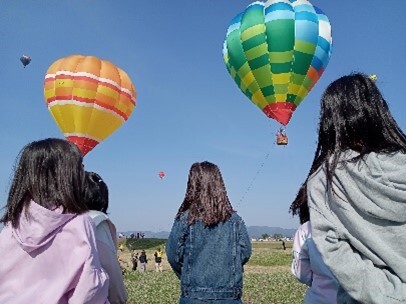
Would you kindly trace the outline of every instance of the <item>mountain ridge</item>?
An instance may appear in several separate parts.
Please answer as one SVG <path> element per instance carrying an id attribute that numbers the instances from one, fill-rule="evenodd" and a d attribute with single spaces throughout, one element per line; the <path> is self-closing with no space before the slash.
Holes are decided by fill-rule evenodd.
<path id="1" fill-rule="evenodd" d="M 262 234 L 267 234 L 271 236 L 275 234 L 281 234 L 285 237 L 292 238 L 297 230 L 296 228 L 283 228 L 279 227 L 261 226 L 247 226 L 248 233 L 251 238 L 261 238 Z M 131 234 L 137 235 L 137 233 L 144 233 L 144 238 L 156 238 L 167 239 L 169 235 L 170 231 L 162 231 L 156 232 L 152 231 L 134 230 L 129 230 L 131 231 L 119 232 L 119 233 L 123 234 L 128 237 Z"/>

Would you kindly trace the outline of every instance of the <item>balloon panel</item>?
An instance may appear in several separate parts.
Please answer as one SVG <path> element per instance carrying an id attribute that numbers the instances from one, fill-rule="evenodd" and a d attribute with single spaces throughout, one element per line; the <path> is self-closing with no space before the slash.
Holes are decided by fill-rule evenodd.
<path id="1" fill-rule="evenodd" d="M 45 78 L 44 95 L 49 111 L 66 138 L 76 143 L 82 151 L 84 155 L 119 128 L 130 116 L 136 104 L 136 91 L 128 75 L 122 70 L 110 62 L 91 56 L 73 55 L 56 61 L 49 67 Z"/>
<path id="2" fill-rule="evenodd" d="M 294 111 L 311 90 L 326 68 L 331 54 L 332 46 L 331 27 L 327 16 L 309 2 L 305 0 L 287 2 L 282 0 L 270 0 L 265 3 L 255 1 L 233 19 L 228 29 L 223 49 L 224 60 L 228 71 L 242 92 L 269 117 L 275 119 L 284 125 L 288 123 Z"/>

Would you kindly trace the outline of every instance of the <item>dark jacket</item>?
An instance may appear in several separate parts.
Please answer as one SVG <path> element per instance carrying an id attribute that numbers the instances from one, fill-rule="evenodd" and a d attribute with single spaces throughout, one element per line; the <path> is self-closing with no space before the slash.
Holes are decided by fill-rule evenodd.
<path id="1" fill-rule="evenodd" d="M 168 239 L 166 249 L 167 258 L 174 271 L 181 281 L 181 296 L 180 303 L 188 304 L 206 302 L 212 300 L 224 300 L 220 303 L 227 304 L 241 303 L 243 281 L 243 265 L 249 260 L 251 253 L 251 244 L 246 227 L 241 217 L 234 213 L 228 221 L 206 229 L 202 221 L 198 221 L 192 225 L 187 225 L 188 212 L 185 212 L 180 218 L 175 221 Z"/>
<path id="2" fill-rule="evenodd" d="M 139 257 L 139 262 L 142 263 L 146 263 L 148 262 L 147 257 L 145 253 L 141 253 L 141 255 Z"/>

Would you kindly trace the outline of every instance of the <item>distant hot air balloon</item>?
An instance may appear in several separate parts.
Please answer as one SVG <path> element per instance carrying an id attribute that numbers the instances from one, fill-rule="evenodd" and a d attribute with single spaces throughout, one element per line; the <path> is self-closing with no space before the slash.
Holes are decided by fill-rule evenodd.
<path id="1" fill-rule="evenodd" d="M 165 176 L 165 172 L 161 171 L 158 173 L 158 175 L 162 180 Z"/>
<path id="2" fill-rule="evenodd" d="M 233 19 L 228 29 L 223 49 L 224 60 L 227 68 L 232 77 L 243 93 L 269 117 L 279 122 L 283 125 L 287 125 L 294 111 L 314 86 L 324 71 L 329 61 L 332 49 L 332 39 L 330 22 L 325 14 L 306 0 L 270 0 L 265 3 L 257 1 L 250 5 Z"/>
<path id="3" fill-rule="evenodd" d="M 20 60 L 22 63 L 24 67 L 24 68 L 31 62 L 31 58 L 30 57 L 26 55 L 22 55 L 20 58 Z"/>
<path id="4" fill-rule="evenodd" d="M 52 116 L 66 138 L 77 145 L 85 155 L 98 144 L 105 139 L 121 126 L 130 116 L 136 104 L 136 91 L 128 75 L 122 70 L 110 62 L 93 56 L 72 55 L 55 61 L 48 69 L 45 77 L 44 88 L 44 94 L 47 106 Z"/>
<path id="5" fill-rule="evenodd" d="M 377 81 L 378 78 L 376 74 L 371 74 L 373 75 L 369 75 L 369 78 L 373 81 Z"/>

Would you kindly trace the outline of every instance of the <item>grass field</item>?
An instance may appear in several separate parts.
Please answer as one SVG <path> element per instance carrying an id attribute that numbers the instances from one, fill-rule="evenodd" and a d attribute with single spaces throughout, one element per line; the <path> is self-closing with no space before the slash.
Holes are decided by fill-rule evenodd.
<path id="1" fill-rule="evenodd" d="M 287 249 L 283 250 L 280 242 L 253 242 L 253 253 L 251 259 L 245 267 L 244 278 L 243 301 L 246 304 L 296 304 L 303 303 L 304 295 L 307 287 L 297 281 L 290 273 L 291 253 L 291 243 L 287 242 Z M 160 273 L 156 273 L 154 267 L 153 253 L 159 247 L 164 248 L 165 244 L 165 240 L 153 239 L 146 239 L 142 240 L 127 240 L 126 246 L 124 246 L 124 251 L 119 253 L 119 256 L 122 261 L 122 265 L 126 270 L 124 276 L 129 295 L 129 304 L 174 304 L 178 303 L 179 297 L 179 281 L 171 269 L 164 256 L 163 263 L 164 272 Z M 130 248 L 136 249 L 138 253 L 143 248 L 146 252 L 149 260 L 146 273 L 131 271 Z"/>

